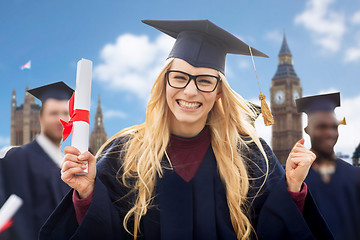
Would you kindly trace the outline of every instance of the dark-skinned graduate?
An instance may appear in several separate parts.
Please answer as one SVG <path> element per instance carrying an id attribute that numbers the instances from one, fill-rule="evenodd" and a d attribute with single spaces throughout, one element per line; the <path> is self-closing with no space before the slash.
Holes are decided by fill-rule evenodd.
<path id="1" fill-rule="evenodd" d="M 27 91 L 41 101 L 41 107 L 39 117 L 41 132 L 32 142 L 19 147 L 13 147 L 8 151 L 3 159 L 0 159 L 1 178 L 4 188 L 5 200 L 13 193 L 23 200 L 23 204 L 12 219 L 13 225 L 0 234 L 0 240 L 33 240 L 38 239 L 39 232 L 41 227 L 52 212 L 70 189 L 68 185 L 61 181 L 61 164 L 64 156 L 60 148 L 63 128 L 59 119 L 65 120 L 69 119 L 68 101 L 73 93 L 73 90 L 63 82 L 58 82 L 35 88 Z"/>
<path id="2" fill-rule="evenodd" d="M 338 121 L 335 114 L 334 109 L 340 105 L 340 92 L 328 94 L 311 96 L 302 98 L 296 101 L 298 112 L 305 112 L 308 117 L 308 123 L 305 132 L 310 136 L 311 142 L 311 149 L 317 156 L 313 164 L 305 181 L 320 211 L 327 223 L 335 238 L 339 240 L 345 239 L 350 240 L 360 239 L 360 168 L 354 166 L 337 157 L 334 151 L 334 147 L 338 139 L 339 134 L 338 129 L 339 124 L 346 124 L 346 120 Z"/>
<path id="3" fill-rule="evenodd" d="M 208 239 L 333 239 L 303 181 L 307 174 L 315 155 L 300 143 L 296 144 L 287 162 L 286 173 L 265 141 L 259 138 L 253 124 L 256 114 L 250 104 L 231 88 L 225 77 L 225 59 L 227 53 L 267 57 L 264 53 L 252 48 L 233 35 L 207 20 L 166 21 L 158 20 L 142 20 L 147 24 L 176 39 L 175 43 L 151 90 L 144 123 L 124 129 L 107 141 L 97 155 L 98 160 L 88 152 L 80 154 L 74 147 L 66 147 L 61 178 L 74 189 L 56 209 L 41 230 L 40 239 L 157 239 L 165 240 Z M 84 162 L 89 162 L 89 172 L 85 175 L 76 175 L 86 167 Z"/>

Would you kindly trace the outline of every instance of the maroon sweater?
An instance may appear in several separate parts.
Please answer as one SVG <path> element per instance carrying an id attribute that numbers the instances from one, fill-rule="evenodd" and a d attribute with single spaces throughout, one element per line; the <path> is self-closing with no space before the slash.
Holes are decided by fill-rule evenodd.
<path id="1" fill-rule="evenodd" d="M 205 127 L 197 136 L 190 138 L 186 138 L 180 137 L 173 135 L 170 137 L 170 141 L 169 145 L 167 149 L 167 153 L 170 159 L 172 165 L 175 171 L 184 181 L 189 182 L 194 177 L 202 162 L 209 147 L 210 147 L 211 139 L 210 131 L 208 127 Z M 87 198 L 81 199 L 75 190 L 73 196 L 73 201 L 77 219 L 78 223 L 80 224 L 86 213 L 91 203 L 94 194 L 90 194 Z M 307 191 L 307 187 L 305 183 L 303 183 L 302 190 L 299 192 L 289 192 L 289 193 L 295 202 L 301 212 L 303 212 Z"/>

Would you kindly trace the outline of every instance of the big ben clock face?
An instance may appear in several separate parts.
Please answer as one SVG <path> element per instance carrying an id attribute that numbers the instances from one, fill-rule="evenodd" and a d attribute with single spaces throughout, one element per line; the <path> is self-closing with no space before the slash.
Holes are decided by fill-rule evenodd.
<path id="1" fill-rule="evenodd" d="M 277 105 L 280 105 L 284 103 L 285 99 L 285 92 L 283 90 L 279 90 L 275 92 L 274 96 L 274 100 Z"/>
<path id="2" fill-rule="evenodd" d="M 298 90 L 294 90 L 293 93 L 293 101 L 296 102 L 294 101 L 300 97 L 299 91 Z"/>

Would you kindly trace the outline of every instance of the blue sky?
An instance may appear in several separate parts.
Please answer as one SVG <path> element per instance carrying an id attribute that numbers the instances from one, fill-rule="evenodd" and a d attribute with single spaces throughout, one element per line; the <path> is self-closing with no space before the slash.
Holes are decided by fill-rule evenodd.
<path id="1" fill-rule="evenodd" d="M 146 102 L 153 80 L 161 68 L 173 42 L 171 38 L 142 23 L 140 19 L 208 19 L 237 36 L 250 45 L 270 55 L 269 59 L 255 58 L 261 89 L 269 98 L 270 85 L 278 64 L 278 56 L 284 32 L 293 56 L 295 70 L 301 81 L 304 96 L 335 91 L 341 91 L 342 108 L 337 110 L 338 119 L 346 115 L 349 125 L 340 127 L 340 138 L 335 150 L 351 154 L 360 141 L 360 137 L 354 133 L 360 133 L 360 94 L 359 90 L 360 60 L 360 2 L 352 0 L 313 0 L 299 1 L 277 0 L 243 1 L 239 0 L 225 1 L 200 0 L 196 1 L 87 1 L 83 0 L 71 1 L 35 1 L 13 0 L 0 2 L 0 111 L 0 148 L 10 144 L 10 105 L 12 89 L 16 90 L 18 104 L 23 102 L 24 92 L 26 85 L 31 88 L 61 80 L 75 89 L 76 63 L 82 58 L 93 60 L 93 69 L 91 121 L 94 117 L 98 95 L 100 95 L 105 121 L 105 127 L 109 137 L 125 127 L 144 122 Z M 246 99 L 255 100 L 259 93 L 254 71 L 249 57 L 228 55 L 225 73 L 231 86 Z M 257 123 L 259 134 L 270 142 L 270 128 L 264 128 L 261 123 Z M 28 61 L 32 60 L 32 69 L 20 71 L 20 66 Z"/>

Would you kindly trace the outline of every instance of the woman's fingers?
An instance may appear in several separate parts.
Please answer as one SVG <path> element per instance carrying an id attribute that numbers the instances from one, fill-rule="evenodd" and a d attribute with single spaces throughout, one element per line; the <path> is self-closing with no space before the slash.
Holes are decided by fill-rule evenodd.
<path id="1" fill-rule="evenodd" d="M 296 143 L 288 157 L 286 167 L 286 174 L 287 184 L 290 191 L 297 192 L 299 191 L 302 183 L 304 181 L 313 162 L 317 156 L 303 145 L 304 141 L 303 139 Z"/>
<path id="2" fill-rule="evenodd" d="M 62 171 L 61 178 L 62 180 L 67 183 L 72 187 L 75 187 L 70 185 L 72 184 L 69 184 L 74 177 L 75 174 L 82 173 L 84 169 L 80 167 L 73 167 L 75 168 L 70 168 L 67 170 L 63 172 Z"/>
<path id="3" fill-rule="evenodd" d="M 88 161 L 89 164 L 96 164 L 96 160 L 95 157 L 89 152 L 87 151 L 78 156 L 79 160 L 84 161 Z"/>
<path id="4" fill-rule="evenodd" d="M 85 163 L 81 162 L 78 163 L 78 162 L 67 161 L 65 162 L 64 163 L 61 171 L 62 173 L 65 172 L 71 168 L 75 168 L 78 167 L 83 169 L 86 168 L 86 161 Z"/>
<path id="5" fill-rule="evenodd" d="M 72 154 L 77 156 L 81 154 L 79 150 L 76 148 L 72 146 L 66 146 L 64 149 L 64 153 L 67 154 Z"/>
<path id="6" fill-rule="evenodd" d="M 290 158 L 308 158 L 315 159 L 316 157 L 316 155 L 309 151 L 310 152 L 301 152 L 291 153 Z"/>
<path id="7" fill-rule="evenodd" d="M 296 166 L 307 166 L 312 164 L 316 157 L 312 152 L 308 151 L 309 152 L 303 152 L 291 153 L 288 160 L 291 162 L 291 166 L 292 168 L 296 168 Z"/>
<path id="8" fill-rule="evenodd" d="M 61 168 L 63 168 L 63 166 L 66 162 L 70 162 L 79 163 L 79 164 L 83 163 L 83 160 L 81 160 L 78 158 L 80 157 L 69 153 L 66 153 L 64 157 L 63 161 L 61 165 Z"/>

